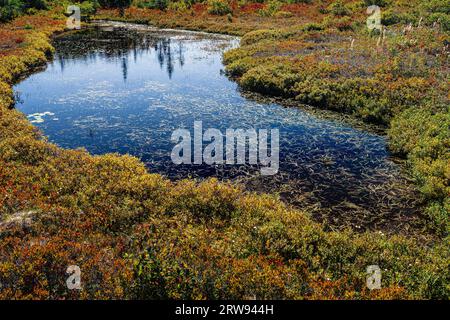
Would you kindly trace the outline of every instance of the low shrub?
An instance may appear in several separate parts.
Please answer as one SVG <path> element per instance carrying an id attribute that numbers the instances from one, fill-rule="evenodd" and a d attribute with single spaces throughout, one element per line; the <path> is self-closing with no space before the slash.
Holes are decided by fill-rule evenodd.
<path id="1" fill-rule="evenodd" d="M 444 237 L 450 230 L 449 218 L 450 210 L 449 202 L 450 186 L 450 169 L 448 165 L 450 161 L 450 114 L 449 110 L 433 113 L 430 109 L 413 107 L 395 117 L 388 132 L 391 143 L 390 146 L 394 152 L 408 155 L 408 161 L 411 167 L 412 173 L 416 180 L 422 193 L 430 203 L 426 212 L 429 218 L 429 223 L 433 229 Z"/>
<path id="2" fill-rule="evenodd" d="M 335 1 L 329 6 L 328 11 L 331 12 L 333 15 L 338 16 L 345 16 L 350 14 L 351 12 L 344 4 L 342 1 Z"/>
<path id="3" fill-rule="evenodd" d="M 292 34 L 292 32 L 280 30 L 270 30 L 262 29 L 260 30 L 252 31 L 245 34 L 241 39 L 241 45 L 244 46 L 254 44 L 262 40 L 273 40 L 287 38 Z"/>
<path id="4" fill-rule="evenodd" d="M 301 79 L 301 75 L 298 73 L 292 70 L 287 66 L 283 64 L 275 64 L 277 65 L 258 66 L 247 71 L 240 80 L 240 84 L 244 89 L 266 94 L 278 96 L 289 96 L 291 87 Z"/>
<path id="5" fill-rule="evenodd" d="M 258 12 L 259 15 L 269 17 L 275 16 L 281 9 L 283 5 L 283 3 L 277 0 L 270 0 L 262 10 L 261 8 Z"/>

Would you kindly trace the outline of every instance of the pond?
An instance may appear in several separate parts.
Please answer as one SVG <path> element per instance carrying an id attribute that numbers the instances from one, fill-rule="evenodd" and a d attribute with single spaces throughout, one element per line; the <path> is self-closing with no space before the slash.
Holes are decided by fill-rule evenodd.
<path id="1" fill-rule="evenodd" d="M 341 228 L 349 225 L 360 231 L 368 229 L 398 232 L 415 224 L 420 207 L 417 194 L 405 175 L 402 165 L 392 159 L 388 151 L 385 137 L 330 117 L 330 112 L 323 116 L 301 107 L 286 107 L 278 103 L 242 93 L 235 82 L 226 77 L 221 57 L 224 51 L 239 44 L 239 39 L 234 37 L 176 30 L 161 30 L 147 26 L 102 22 L 91 28 L 58 36 L 54 41 L 56 52 L 53 60 L 46 69 L 36 73 L 15 86 L 19 99 L 16 107 L 27 115 L 30 121 L 43 131 L 50 141 L 64 148 L 85 148 L 93 154 L 117 153 L 134 155 L 146 163 L 150 172 L 163 174 L 172 179 L 216 177 L 241 182 L 249 190 L 277 194 L 288 203 L 308 210 L 317 220 L 325 222 L 331 228 Z M 171 159 L 171 152 L 175 144 L 171 140 L 172 131 L 183 128 L 193 131 L 194 121 L 202 121 L 204 129 L 215 128 L 223 132 L 230 128 L 278 129 L 280 137 L 279 172 L 272 176 L 263 176 L 255 165 L 175 165 Z"/>

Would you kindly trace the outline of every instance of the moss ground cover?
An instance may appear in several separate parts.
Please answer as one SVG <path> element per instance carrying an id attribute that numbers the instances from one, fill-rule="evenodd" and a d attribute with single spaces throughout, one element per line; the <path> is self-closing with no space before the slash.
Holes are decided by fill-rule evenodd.
<path id="1" fill-rule="evenodd" d="M 188 28 L 244 35 L 241 47 L 226 54 L 224 58 L 228 71 L 244 88 L 268 94 L 288 97 L 320 107 L 334 109 L 388 125 L 391 150 L 408 156 L 412 172 L 430 205 L 427 211 L 431 225 L 443 238 L 427 245 L 399 236 L 385 236 L 379 233 L 326 232 L 304 212 L 290 208 L 273 196 L 248 193 L 235 186 L 210 180 L 199 183 L 191 180 L 174 182 L 148 172 L 143 164 L 133 157 L 116 155 L 92 156 L 82 150 L 64 150 L 50 143 L 16 110 L 10 108 L 14 97 L 11 86 L 17 79 L 47 61 L 52 51 L 49 35 L 64 30 L 65 20 L 55 11 L 18 18 L 0 29 L 0 250 L 0 297 L 20 299 L 181 298 L 206 299 L 220 298 L 365 299 L 450 298 L 448 229 L 449 127 L 447 58 L 444 43 L 448 36 L 443 26 L 433 27 L 433 15 L 444 16 L 437 0 L 430 7 L 410 11 L 406 2 L 389 2 L 390 19 L 418 23 L 421 13 L 428 12 L 421 27 L 399 35 L 386 36 L 384 43 L 377 46 L 378 37 L 365 33 L 362 26 L 354 25 L 353 18 L 366 18 L 358 1 L 346 1 L 331 7 L 330 0 L 309 3 L 272 5 L 247 3 L 242 5 L 231 3 L 232 16 L 209 14 L 207 4 L 197 3 L 184 10 L 127 9 L 123 17 L 115 10 L 100 11 L 98 17 L 154 23 L 159 26 Z M 67 291 L 65 271 L 69 265 L 79 265 L 82 271 L 82 291 Z M 378 264 L 382 269 L 383 289 L 371 291 L 366 288 L 366 267 Z"/>

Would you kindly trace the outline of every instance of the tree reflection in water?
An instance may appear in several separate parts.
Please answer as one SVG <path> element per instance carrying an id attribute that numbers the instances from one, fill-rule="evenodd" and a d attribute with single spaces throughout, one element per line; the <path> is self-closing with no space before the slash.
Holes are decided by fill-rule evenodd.
<path id="1" fill-rule="evenodd" d="M 60 65 L 61 71 L 64 71 L 66 65 L 70 60 L 75 59 L 85 61 L 87 65 L 100 58 L 117 61 L 121 63 L 123 79 L 125 83 L 127 81 L 129 58 L 131 55 L 135 63 L 139 56 L 152 50 L 156 53 L 161 69 L 166 69 L 167 74 L 171 79 L 175 69 L 175 61 L 182 68 L 185 63 L 184 50 L 182 42 L 174 42 L 170 37 L 166 36 L 162 33 L 151 33 L 141 30 L 132 30 L 122 27 L 103 28 L 98 27 L 88 29 L 79 31 L 57 38 L 54 43 L 57 53 L 56 59 Z"/>

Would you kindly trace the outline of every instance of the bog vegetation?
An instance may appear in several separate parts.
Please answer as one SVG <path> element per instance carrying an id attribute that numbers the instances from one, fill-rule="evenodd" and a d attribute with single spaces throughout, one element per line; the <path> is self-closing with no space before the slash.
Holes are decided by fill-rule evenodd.
<path id="1" fill-rule="evenodd" d="M 14 106 L 13 83 L 50 59 L 53 51 L 49 38 L 53 33 L 64 31 L 66 2 L 1 0 L 0 52 L 0 298 L 31 299 L 88 299 L 143 298 L 208 299 L 223 298 L 362 299 L 431 298 L 448 299 L 450 295 L 449 244 L 450 113 L 448 99 L 449 1 L 357 0 L 340 1 L 314 0 L 265 1 L 187 0 L 87 1 L 80 3 L 84 14 L 95 17 L 242 35 L 241 46 L 226 53 L 224 59 L 228 74 L 248 90 L 292 99 L 318 107 L 345 112 L 386 127 L 392 151 L 407 157 L 411 173 L 428 204 L 424 228 L 432 229 L 437 237 L 426 243 L 396 235 L 385 236 L 380 232 L 357 233 L 353 231 L 329 232 L 303 212 L 286 206 L 276 196 L 251 194 L 236 186 L 211 179 L 203 182 L 188 180 L 173 182 L 150 172 L 134 157 L 117 155 L 93 156 L 82 150 L 64 150 L 48 142 Z M 373 4 L 381 6 L 383 30 L 368 31 L 366 7 Z M 378 264 L 382 270 L 382 289 L 370 291 L 366 286 L 366 267 Z M 82 272 L 82 290 L 68 290 L 66 268 L 77 264 Z"/>

